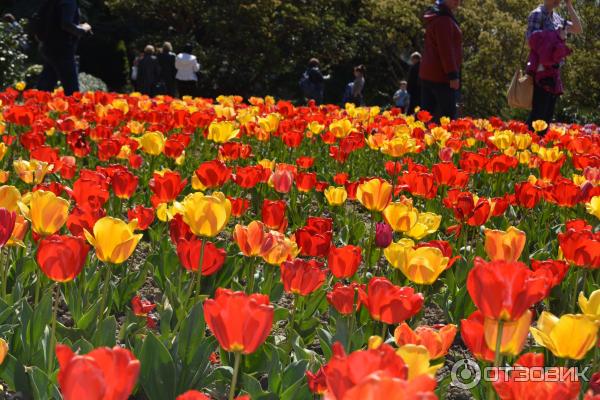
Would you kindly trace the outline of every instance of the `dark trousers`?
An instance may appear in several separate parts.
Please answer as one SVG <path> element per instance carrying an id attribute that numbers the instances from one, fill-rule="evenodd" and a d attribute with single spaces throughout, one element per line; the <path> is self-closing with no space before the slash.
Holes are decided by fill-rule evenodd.
<path id="1" fill-rule="evenodd" d="M 458 91 L 453 89 L 446 83 L 440 83 L 425 81 L 421 81 L 421 105 L 423 109 L 429 111 L 432 115 L 435 122 L 439 122 L 442 117 L 448 117 L 455 120 L 457 116 L 457 109 Z"/>
<path id="2" fill-rule="evenodd" d="M 179 95 L 180 97 L 189 96 L 195 97 L 197 94 L 196 95 L 197 87 L 197 81 L 185 81 L 177 80 L 177 84 Z"/>
<path id="3" fill-rule="evenodd" d="M 536 84 L 534 86 L 533 100 L 531 112 L 527 121 L 529 128 L 532 129 L 532 123 L 537 120 L 543 120 L 549 124 L 552 122 L 554 115 L 556 103 L 559 96 L 548 92 L 544 89 Z M 545 135 L 546 131 L 540 133 Z"/>
<path id="4" fill-rule="evenodd" d="M 59 79 L 66 95 L 71 95 L 75 92 L 79 91 L 79 86 L 77 66 L 75 54 L 76 46 L 72 45 L 68 45 L 58 49 L 53 49 L 43 46 L 41 49 L 42 56 L 44 61 L 43 66 L 43 70 L 39 77 L 37 88 L 43 91 L 53 91 L 57 85 Z"/>

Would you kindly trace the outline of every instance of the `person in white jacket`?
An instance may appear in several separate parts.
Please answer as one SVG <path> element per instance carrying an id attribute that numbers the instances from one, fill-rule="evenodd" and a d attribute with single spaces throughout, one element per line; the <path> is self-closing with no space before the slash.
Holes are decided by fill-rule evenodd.
<path id="1" fill-rule="evenodd" d="M 175 62 L 175 67 L 177 71 L 176 76 L 177 85 L 180 96 L 195 96 L 196 94 L 198 79 L 198 73 L 200 69 L 200 65 L 195 55 L 192 55 L 193 46 L 190 44 L 186 44 L 181 53 L 177 55 Z"/>

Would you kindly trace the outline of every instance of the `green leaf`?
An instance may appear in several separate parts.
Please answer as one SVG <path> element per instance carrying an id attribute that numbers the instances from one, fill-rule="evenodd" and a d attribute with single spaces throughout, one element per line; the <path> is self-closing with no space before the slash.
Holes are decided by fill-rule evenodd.
<path id="1" fill-rule="evenodd" d="M 42 297 L 41 302 L 37 305 L 31 316 L 31 318 L 28 322 L 26 332 L 24 343 L 30 350 L 31 354 L 35 351 L 41 343 L 40 338 L 42 337 L 45 327 L 50 324 L 52 316 L 52 296 L 46 295 Z"/>
<path id="2" fill-rule="evenodd" d="M 326 359 L 330 359 L 332 355 L 332 352 L 331 347 L 333 342 L 333 338 L 331 335 L 331 333 L 324 329 L 320 328 L 316 330 L 319 338 L 319 342 L 324 355 Z"/>
<path id="3" fill-rule="evenodd" d="M 81 319 L 75 321 L 76 327 L 82 330 L 87 330 L 93 322 L 98 319 L 100 303 L 100 298 L 98 301 L 86 311 Z"/>
<path id="4" fill-rule="evenodd" d="M 177 352 L 179 357 L 185 366 L 190 366 L 196 352 L 201 343 L 204 336 L 205 326 L 203 307 L 202 303 L 200 302 L 193 307 L 187 317 L 182 324 L 181 330 L 177 338 Z"/>
<path id="5" fill-rule="evenodd" d="M 46 373 L 36 366 L 32 366 L 28 371 L 33 395 L 36 400 L 57 399 L 61 398 L 60 394 L 57 387 L 53 384 L 51 380 L 46 374 Z"/>
<path id="6" fill-rule="evenodd" d="M 256 398 L 264 393 L 261 386 L 260 382 L 255 378 L 247 374 L 243 374 L 241 378 L 242 387 L 244 391 L 248 393 L 252 399 Z"/>
<path id="7" fill-rule="evenodd" d="M 175 365 L 170 353 L 163 344 L 157 337 L 150 333 L 146 338 L 143 344 L 139 358 L 141 364 L 140 383 L 143 388 L 146 395 L 150 400 L 158 400 L 171 399 L 175 398 L 176 382 L 176 376 Z"/>
<path id="8" fill-rule="evenodd" d="M 25 371 L 25 366 L 11 354 L 7 354 L 3 362 L 0 366 L 0 379 L 6 383 L 10 389 L 14 391 L 18 390 L 27 394 L 31 393 L 31 389 L 28 377 Z"/>
<path id="9" fill-rule="evenodd" d="M 100 323 L 93 337 L 92 342 L 96 347 L 100 347 L 104 346 L 108 347 L 112 347 L 116 345 L 116 338 L 117 322 L 114 316 L 111 316 L 107 319 L 106 319 Z"/>

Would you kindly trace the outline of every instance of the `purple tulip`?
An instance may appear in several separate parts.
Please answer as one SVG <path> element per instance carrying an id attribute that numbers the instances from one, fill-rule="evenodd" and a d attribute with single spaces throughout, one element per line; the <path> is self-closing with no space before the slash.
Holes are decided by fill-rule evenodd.
<path id="1" fill-rule="evenodd" d="M 387 223 L 381 222 L 383 223 L 377 223 L 376 226 L 375 245 L 379 248 L 386 248 L 392 243 L 393 239 L 393 232 L 391 227 Z"/>

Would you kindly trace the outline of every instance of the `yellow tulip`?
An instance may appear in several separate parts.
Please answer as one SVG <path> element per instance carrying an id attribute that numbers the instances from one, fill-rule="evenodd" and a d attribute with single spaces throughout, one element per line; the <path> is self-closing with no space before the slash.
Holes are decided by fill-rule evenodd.
<path id="1" fill-rule="evenodd" d="M 15 84 L 15 89 L 19 91 L 21 91 L 25 90 L 26 86 L 26 83 L 22 81 L 20 81 Z"/>
<path id="2" fill-rule="evenodd" d="M 45 162 L 40 161 L 33 159 L 29 161 L 20 159 L 13 162 L 13 167 L 15 171 L 21 180 L 26 183 L 31 184 L 37 184 L 41 183 L 44 179 L 47 173 L 52 172 L 53 166 Z"/>
<path id="3" fill-rule="evenodd" d="M 347 199 L 347 190 L 343 187 L 337 187 L 331 186 L 324 190 L 324 195 L 328 202 L 332 206 L 339 206 L 343 204 Z"/>
<path id="4" fill-rule="evenodd" d="M 520 164 L 528 165 L 530 163 L 531 157 L 531 153 L 527 150 L 526 150 L 518 153 L 518 160 Z"/>
<path id="5" fill-rule="evenodd" d="M 3 184 L 7 182 L 10 175 L 10 173 L 9 172 L 4 170 L 0 170 L 0 184 Z"/>
<path id="6" fill-rule="evenodd" d="M 544 161 L 551 162 L 556 162 L 560 160 L 563 156 L 563 153 L 558 146 L 553 146 L 555 147 L 549 148 L 539 147 L 536 152 L 537 152 L 538 156 Z M 533 145 L 532 148 L 533 150 Z"/>
<path id="7" fill-rule="evenodd" d="M 140 139 L 140 145 L 142 150 L 146 153 L 150 155 L 156 156 L 160 155 L 163 151 L 165 146 L 165 139 L 164 135 L 160 132 L 156 131 L 147 131 Z"/>
<path id="8" fill-rule="evenodd" d="M 448 139 L 452 136 L 445 128 L 441 127 L 436 127 L 431 130 L 431 135 L 435 142 L 437 142 L 443 147 L 446 143 Z"/>
<path id="9" fill-rule="evenodd" d="M 408 239 L 401 239 L 400 241 L 392 243 L 386 248 L 384 250 L 384 255 L 388 261 L 394 268 L 402 270 L 407 268 L 405 267 L 408 263 L 408 254 L 413 248 L 415 244 L 412 240 Z"/>
<path id="10" fill-rule="evenodd" d="M 358 186 L 356 197 L 359 202 L 367 209 L 373 211 L 383 211 L 390 202 L 392 193 L 392 185 L 385 181 L 380 179 L 374 178 Z"/>
<path id="11" fill-rule="evenodd" d="M 512 226 L 511 226 L 505 231 L 485 229 L 485 251 L 491 261 L 502 261 L 513 262 L 518 260 L 524 248 L 526 241 L 526 234 L 522 231 Z"/>
<path id="12" fill-rule="evenodd" d="M 237 130 L 232 122 L 223 121 L 221 122 L 212 122 L 208 129 L 208 134 L 207 139 L 217 143 L 225 143 L 229 141 L 237 136 L 240 130 Z"/>
<path id="13" fill-rule="evenodd" d="M 583 292 L 580 292 L 578 300 L 578 303 L 582 312 L 588 317 L 596 321 L 600 321 L 600 289 L 592 292 L 588 299 L 586 298 Z"/>
<path id="14" fill-rule="evenodd" d="M 545 130 L 548 128 L 548 124 L 545 121 L 541 120 L 535 120 L 537 121 L 533 121 L 532 125 L 533 129 L 537 132 L 540 132 Z"/>
<path id="15" fill-rule="evenodd" d="M 396 246 L 395 252 L 388 252 L 393 261 L 394 256 L 398 256 L 398 260 L 394 263 L 390 262 L 393 266 L 397 268 L 411 281 L 415 283 L 428 285 L 433 284 L 448 265 L 449 258 L 444 256 L 442 252 L 438 248 L 430 247 L 421 247 L 416 249 L 407 246 L 401 247 Z M 407 241 L 406 245 L 411 241 Z"/>
<path id="16" fill-rule="evenodd" d="M 514 133 L 509 130 L 503 131 L 498 131 L 494 133 L 495 134 L 488 139 L 492 142 L 497 148 L 501 150 L 505 150 L 512 146 L 514 139 Z"/>
<path id="17" fill-rule="evenodd" d="M 329 125 L 329 129 L 332 134 L 337 138 L 344 138 L 348 136 L 352 132 L 353 128 L 351 121 L 347 119 L 338 120 L 333 122 Z"/>
<path id="18" fill-rule="evenodd" d="M 317 123 L 319 122 L 313 121 L 309 123 L 307 127 L 308 131 L 313 135 L 319 135 L 324 129 L 325 128 L 324 125 Z"/>
<path id="19" fill-rule="evenodd" d="M 548 312 L 542 312 L 538 320 L 536 328 L 531 327 L 530 330 L 537 344 L 549 349 L 556 357 L 578 360 L 583 359 L 588 351 L 594 347 L 597 341 L 598 327 L 595 322 L 583 315 L 565 314 L 559 318 Z"/>
<path id="20" fill-rule="evenodd" d="M 517 146 L 518 150 L 524 150 L 528 148 L 531 144 L 532 143 L 532 139 L 530 135 L 528 134 L 516 134 L 514 138 L 516 146 Z"/>
<path id="21" fill-rule="evenodd" d="M 8 150 L 7 146 L 2 142 L 0 142 L 0 160 L 1 162 Z"/>
<path id="22" fill-rule="evenodd" d="M 429 212 L 424 213 L 419 213 L 417 222 L 406 234 L 414 239 L 419 240 L 425 237 L 430 234 L 435 233 L 439 228 L 442 219 L 441 215 Z"/>
<path id="23" fill-rule="evenodd" d="M 44 236 L 51 235 L 59 231 L 66 222 L 68 217 L 69 208 L 70 202 L 56 195 L 52 192 L 39 190 L 34 192 L 31 196 L 29 204 L 29 210 L 25 210 L 32 224 L 32 229 L 38 234 Z"/>
<path id="24" fill-rule="evenodd" d="M 408 136 L 401 136 L 388 140 L 384 141 L 381 146 L 381 152 L 392 157 L 400 157 L 408 153 L 413 153 L 420 147 L 417 143 L 415 139 Z"/>
<path id="25" fill-rule="evenodd" d="M 16 212 L 19 209 L 18 204 L 21 198 L 21 194 L 17 188 L 13 186 L 0 186 L 0 208 L 4 208 L 12 212 Z"/>
<path id="26" fill-rule="evenodd" d="M 588 213 L 600 219 L 600 196 L 593 196 L 589 203 L 586 203 L 586 209 Z"/>
<path id="27" fill-rule="evenodd" d="M 216 192 L 211 195 L 205 195 L 200 192 L 196 192 L 187 196 L 182 203 L 183 208 L 182 213 L 183 218 L 195 235 L 209 237 L 214 237 L 225 227 L 229 220 L 231 213 L 231 203 L 222 192 Z"/>
<path id="28" fill-rule="evenodd" d="M 93 228 L 93 234 L 84 229 L 85 236 L 90 244 L 95 248 L 97 258 L 101 261 L 113 264 L 120 264 L 126 261 L 133 253 L 143 234 L 134 234 L 134 230 L 137 225 L 136 219 L 128 224 L 122 220 L 110 217 L 103 217 L 96 222 Z"/>
<path id="29" fill-rule="evenodd" d="M 395 353 L 400 356 L 408 367 L 408 381 L 422 375 L 427 375 L 434 377 L 438 369 L 442 367 L 444 363 L 440 363 L 436 365 L 430 365 L 430 359 L 429 352 L 426 347 L 421 345 L 408 344 L 399 348 Z"/>
<path id="30" fill-rule="evenodd" d="M 519 354 L 523 348 L 530 328 L 532 316 L 532 312 L 528 309 L 517 321 L 505 321 L 503 324 L 502 336 L 500 350 L 501 354 L 507 354 L 515 356 Z M 498 320 L 489 318 L 485 318 L 484 323 L 484 336 L 488 347 L 494 351 L 495 351 L 498 334 Z"/>
<path id="31" fill-rule="evenodd" d="M 370 336 L 368 340 L 368 349 L 372 350 L 376 350 L 377 349 L 383 344 L 383 340 L 381 336 L 373 335 L 374 336 Z"/>
<path id="32" fill-rule="evenodd" d="M 7 343 L 4 339 L 0 338 L 0 365 L 3 364 L 5 358 L 8 353 L 9 348 Z"/>
<path id="33" fill-rule="evenodd" d="M 258 119 L 258 124 L 261 128 L 270 133 L 277 131 L 281 118 L 282 117 L 278 114 L 274 113 L 275 114 L 270 114 L 266 117 Z"/>
<path id="34" fill-rule="evenodd" d="M 390 203 L 383 211 L 383 216 L 385 220 L 392 228 L 395 232 L 406 232 L 412 229 L 417 222 L 419 213 L 417 209 L 413 207 L 412 202 L 408 201 L 401 201 L 399 202 Z"/>

